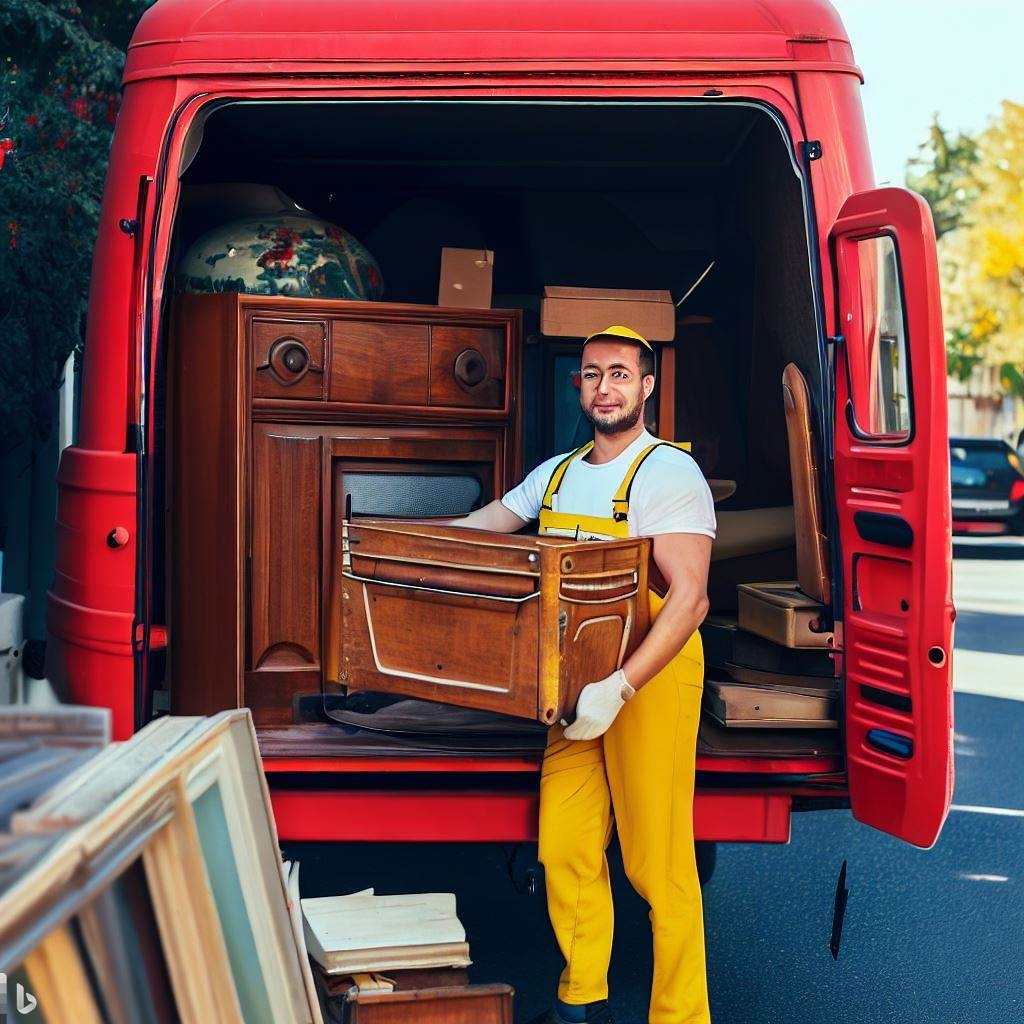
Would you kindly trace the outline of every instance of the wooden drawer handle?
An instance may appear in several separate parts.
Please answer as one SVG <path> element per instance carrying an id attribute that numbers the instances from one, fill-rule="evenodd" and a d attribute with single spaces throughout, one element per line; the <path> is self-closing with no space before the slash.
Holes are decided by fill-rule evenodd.
<path id="1" fill-rule="evenodd" d="M 344 570 L 341 574 L 343 578 L 367 584 L 424 592 L 441 595 L 480 599 L 499 602 L 521 604 L 539 597 L 539 590 L 521 597 L 506 597 L 479 593 L 449 590 L 408 583 L 400 583 L 363 576 Z"/>

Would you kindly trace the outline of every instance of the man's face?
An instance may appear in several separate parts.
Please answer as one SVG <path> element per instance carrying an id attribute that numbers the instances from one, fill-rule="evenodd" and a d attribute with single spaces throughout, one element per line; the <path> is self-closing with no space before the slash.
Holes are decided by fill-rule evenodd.
<path id="1" fill-rule="evenodd" d="M 645 400 L 653 389 L 654 377 L 650 375 L 642 378 L 639 363 L 640 346 L 600 338 L 585 345 L 582 358 L 580 399 L 583 411 L 598 432 L 608 435 L 613 435 L 630 429 L 640 420 Z"/>

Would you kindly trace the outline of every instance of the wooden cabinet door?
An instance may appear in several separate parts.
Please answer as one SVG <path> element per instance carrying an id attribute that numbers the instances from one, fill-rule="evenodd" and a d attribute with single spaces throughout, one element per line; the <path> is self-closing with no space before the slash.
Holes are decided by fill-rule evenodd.
<path id="1" fill-rule="evenodd" d="M 250 658 L 245 697 L 259 723 L 290 722 L 290 695 L 297 692 L 316 692 L 320 689 L 322 569 L 323 437 L 319 430 L 259 424 L 253 431 L 253 450 L 251 544 Z"/>

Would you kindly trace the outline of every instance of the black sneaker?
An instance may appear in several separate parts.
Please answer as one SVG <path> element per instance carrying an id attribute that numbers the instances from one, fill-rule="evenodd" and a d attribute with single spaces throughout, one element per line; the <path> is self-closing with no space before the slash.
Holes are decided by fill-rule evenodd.
<path id="1" fill-rule="evenodd" d="M 607 1001 L 601 1001 L 596 1003 L 589 1004 L 587 1009 L 586 1024 L 615 1024 Z M 553 1008 L 544 1013 L 532 1019 L 527 1024 L 565 1024 Z"/>

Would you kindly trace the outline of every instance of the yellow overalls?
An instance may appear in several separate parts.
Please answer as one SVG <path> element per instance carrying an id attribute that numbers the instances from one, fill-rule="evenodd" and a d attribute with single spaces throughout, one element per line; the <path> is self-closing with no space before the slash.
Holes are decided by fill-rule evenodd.
<path id="1" fill-rule="evenodd" d="M 654 972 L 648 1024 L 703 1024 L 710 1021 L 706 976 L 701 893 L 695 860 L 692 813 L 696 747 L 703 681 L 703 654 L 699 633 L 694 632 L 677 656 L 626 703 L 604 736 L 586 741 L 566 741 L 561 725 L 551 728 L 542 769 L 538 855 L 545 868 L 549 916 L 566 964 L 559 983 L 558 998 L 573 1005 L 606 999 L 613 930 L 613 908 L 605 850 L 610 842 L 613 812 L 627 875 L 634 888 L 649 903 L 653 931 Z M 552 501 L 571 462 L 589 453 L 592 443 L 574 452 L 555 469 L 545 493 L 539 522 L 541 534 L 597 536 L 609 539 L 628 537 L 629 490 L 639 466 L 656 445 L 649 446 L 634 460 L 614 497 L 610 519 L 552 511 Z M 652 619 L 665 602 L 652 592 L 650 596 Z"/>

